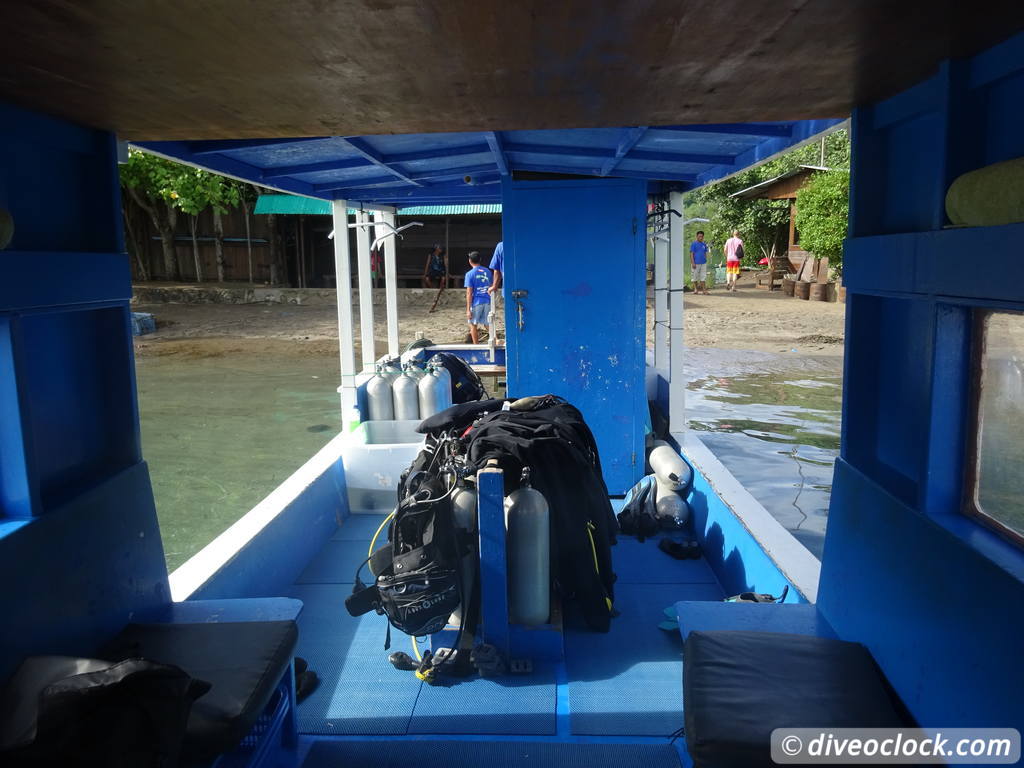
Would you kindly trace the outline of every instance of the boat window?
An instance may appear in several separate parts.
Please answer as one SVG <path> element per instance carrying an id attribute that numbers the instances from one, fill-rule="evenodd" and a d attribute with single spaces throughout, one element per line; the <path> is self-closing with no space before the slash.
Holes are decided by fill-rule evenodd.
<path id="1" fill-rule="evenodd" d="M 1024 546 L 1024 403 L 1024 314 L 1001 312 L 978 311 L 975 321 L 975 350 L 974 381 L 975 403 L 973 445 L 968 474 L 969 497 L 966 510 L 1010 539 Z"/>

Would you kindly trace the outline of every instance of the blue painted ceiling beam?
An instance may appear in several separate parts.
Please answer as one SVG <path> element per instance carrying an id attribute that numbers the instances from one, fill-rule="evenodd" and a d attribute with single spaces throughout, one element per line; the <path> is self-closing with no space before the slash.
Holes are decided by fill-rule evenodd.
<path id="1" fill-rule="evenodd" d="M 609 158 L 601 168 L 600 176 L 607 176 L 618 164 L 633 148 L 647 130 L 647 125 L 624 129 L 613 157 Z"/>
<path id="2" fill-rule="evenodd" d="M 446 168 L 409 174 L 408 177 L 421 186 L 420 182 L 427 182 L 434 179 L 461 179 L 467 175 L 474 176 L 484 174 L 493 174 L 497 173 L 495 166 L 491 165 L 474 165 L 454 168 Z M 396 185 L 400 180 L 394 177 L 383 177 L 360 178 L 347 180 L 343 179 L 314 185 L 314 190 L 318 192 L 330 192 L 354 188 L 367 188 L 382 185 Z"/>
<path id="3" fill-rule="evenodd" d="M 255 149 L 273 147 L 288 144 L 296 144 L 311 140 L 302 138 L 290 138 L 286 139 L 259 139 L 195 141 L 186 143 L 187 150 L 193 155 L 207 155 L 241 149 Z"/>
<path id="4" fill-rule="evenodd" d="M 513 163 L 513 169 L 517 170 L 547 173 L 569 174 L 584 176 L 600 176 L 599 169 L 582 167 L 549 165 L 545 164 L 531 164 Z M 669 172 L 661 172 L 655 173 L 642 171 L 624 170 L 616 170 L 612 176 L 624 178 L 634 178 L 650 180 L 671 181 L 694 182 L 697 178 L 696 174 L 681 174 Z"/>
<path id="5" fill-rule="evenodd" d="M 228 156 L 209 155 L 197 158 L 189 151 L 189 145 L 185 142 L 170 141 L 168 142 L 145 142 L 133 143 L 134 146 L 175 161 L 193 162 L 209 170 L 258 184 L 262 181 L 262 169 L 256 167 Z M 312 184 L 292 178 L 282 178 L 274 182 L 273 186 L 282 191 L 308 196 L 316 196 L 316 190 Z M 224 143 L 218 140 L 218 144 Z"/>
<path id="6" fill-rule="evenodd" d="M 336 160 L 270 168 L 263 172 L 262 178 L 269 179 L 312 173 L 350 169 L 372 165 L 363 158 L 346 160 Z"/>
<path id="7" fill-rule="evenodd" d="M 489 153 L 490 147 L 486 144 L 475 144 L 458 147 L 444 148 L 380 156 L 382 160 L 388 166 L 414 161 L 440 159 Z M 327 161 L 271 168 L 264 172 L 263 178 L 281 178 L 293 175 L 366 167 L 375 163 L 363 157 L 355 159 Z"/>
<path id="8" fill-rule="evenodd" d="M 621 157 L 616 157 L 617 151 L 610 148 L 516 143 L 504 144 L 506 153 L 594 158 L 605 160 L 602 170 L 612 161 L 612 168 L 616 167 L 621 160 L 649 160 L 667 162 L 715 165 L 730 163 L 735 159 L 733 155 L 641 150 L 633 150 Z M 514 161 L 512 166 L 519 167 Z M 605 172 L 598 175 L 607 175 Z"/>
<path id="9" fill-rule="evenodd" d="M 444 187 L 406 188 L 386 192 L 378 189 L 351 189 L 337 192 L 331 198 L 371 203 L 402 203 L 406 202 L 433 203 L 442 203 L 451 201 L 482 202 L 501 200 L 501 186 L 496 181 L 472 186 L 461 184 Z"/>
<path id="10" fill-rule="evenodd" d="M 758 137 L 790 137 L 792 133 L 792 126 L 785 124 L 781 125 L 757 123 L 748 123 L 744 124 L 714 124 L 679 126 L 652 126 L 653 130 L 693 133 L 714 133 Z"/>
<path id="11" fill-rule="evenodd" d="M 389 164 L 409 162 L 419 160 L 427 160 L 470 155 L 485 154 L 491 151 L 488 143 L 475 144 L 452 147 L 443 147 L 413 152 L 391 154 L 383 157 L 384 161 Z"/>
<path id="12" fill-rule="evenodd" d="M 547 145 L 527 143 L 505 143 L 504 147 L 505 153 L 580 157 L 597 158 L 608 158 L 614 156 L 614 150 L 608 148 L 558 145 Z"/>
<path id="13" fill-rule="evenodd" d="M 360 137 L 341 138 L 342 141 L 373 164 L 404 181 L 415 186 L 421 186 L 419 182 L 413 179 L 387 163 L 382 155 L 371 147 L 367 141 Z"/>
<path id="14" fill-rule="evenodd" d="M 502 176 L 509 176 L 509 170 L 503 146 L 503 140 L 498 132 L 488 132 L 486 135 L 487 143 Z"/>
<path id="15" fill-rule="evenodd" d="M 735 155 L 725 155 L 698 153 L 685 153 L 645 150 L 632 150 L 623 160 L 635 160 L 712 165 L 731 163 L 735 159 Z"/>
<path id="16" fill-rule="evenodd" d="M 414 188 L 407 186 L 347 186 L 326 185 L 314 191 L 316 195 L 327 198 L 362 200 L 382 200 L 392 196 L 405 194 Z M 499 173 L 493 169 L 475 176 L 472 184 L 463 183 L 461 175 L 456 182 L 451 178 L 445 178 L 441 177 L 438 183 L 415 187 L 416 190 L 436 196 L 441 196 L 453 189 L 465 189 L 482 184 L 492 184 L 500 180 Z"/>
<path id="17" fill-rule="evenodd" d="M 313 190 L 317 192 L 321 192 L 334 190 L 342 188 L 346 185 L 349 187 L 359 186 L 360 187 L 371 187 L 383 185 L 400 185 L 403 181 L 393 176 L 377 176 L 373 177 L 358 178 L 346 180 L 342 180 L 320 183 L 312 185 Z"/>

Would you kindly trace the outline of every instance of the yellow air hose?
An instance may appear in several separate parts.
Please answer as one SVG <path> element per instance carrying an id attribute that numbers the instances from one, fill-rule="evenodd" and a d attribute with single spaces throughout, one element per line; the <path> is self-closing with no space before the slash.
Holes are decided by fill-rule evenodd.
<path id="1" fill-rule="evenodd" d="M 396 511 L 392 511 L 382 522 L 371 539 L 368 551 L 368 557 L 372 556 L 376 542 L 380 534 L 388 523 L 395 517 Z M 422 656 L 420 652 L 416 638 L 411 636 L 412 647 L 417 660 L 422 661 Z"/>

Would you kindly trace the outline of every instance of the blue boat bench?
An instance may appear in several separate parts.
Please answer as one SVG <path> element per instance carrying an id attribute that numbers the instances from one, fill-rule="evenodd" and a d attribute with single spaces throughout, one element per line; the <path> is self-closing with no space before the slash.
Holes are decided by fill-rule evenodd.
<path id="1" fill-rule="evenodd" d="M 188 601 L 164 605 L 139 615 L 100 651 L 101 657 L 113 660 L 135 656 L 180 667 L 192 677 L 210 683 L 212 688 L 192 705 L 182 750 L 183 764 L 221 767 L 261 765 L 278 750 L 296 747 L 294 652 L 298 635 L 296 620 L 303 607 L 302 601 L 286 598 L 257 598 Z"/>
<path id="2" fill-rule="evenodd" d="M 728 603 L 682 601 L 675 604 L 684 645 L 683 684 L 685 735 L 687 747 L 696 768 L 773 766 L 767 745 L 773 730 L 780 727 L 899 727 L 913 724 L 867 649 L 860 644 L 841 641 L 814 604 Z"/>

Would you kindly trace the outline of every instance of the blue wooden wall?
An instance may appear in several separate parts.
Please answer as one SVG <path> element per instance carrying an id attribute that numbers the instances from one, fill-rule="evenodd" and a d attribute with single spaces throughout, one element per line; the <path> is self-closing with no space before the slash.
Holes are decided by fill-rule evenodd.
<path id="1" fill-rule="evenodd" d="M 0 206 L 11 211 L 16 228 L 11 246 L 0 253 L 0 517 L 0 612 L 5 628 L 0 634 L 0 680 L 28 653 L 86 654 L 127 621 L 131 613 L 168 600 L 167 576 L 147 468 L 141 458 L 129 308 L 131 293 L 129 266 L 123 246 L 114 136 L 0 104 Z"/>
<path id="2" fill-rule="evenodd" d="M 850 236 L 845 251 L 844 278 L 848 293 L 842 453 L 837 465 L 819 591 L 819 607 L 841 638 L 865 642 L 915 717 L 926 726 L 1024 726 L 1024 672 L 1018 662 L 1024 636 L 1024 552 L 962 514 L 965 452 L 970 420 L 970 327 L 973 308 L 1024 309 L 1024 225 L 945 230 L 944 196 L 950 183 L 963 172 L 1024 154 L 1024 36 L 1017 36 L 969 60 L 946 62 L 934 76 L 888 101 L 860 108 L 854 113 Z"/>

